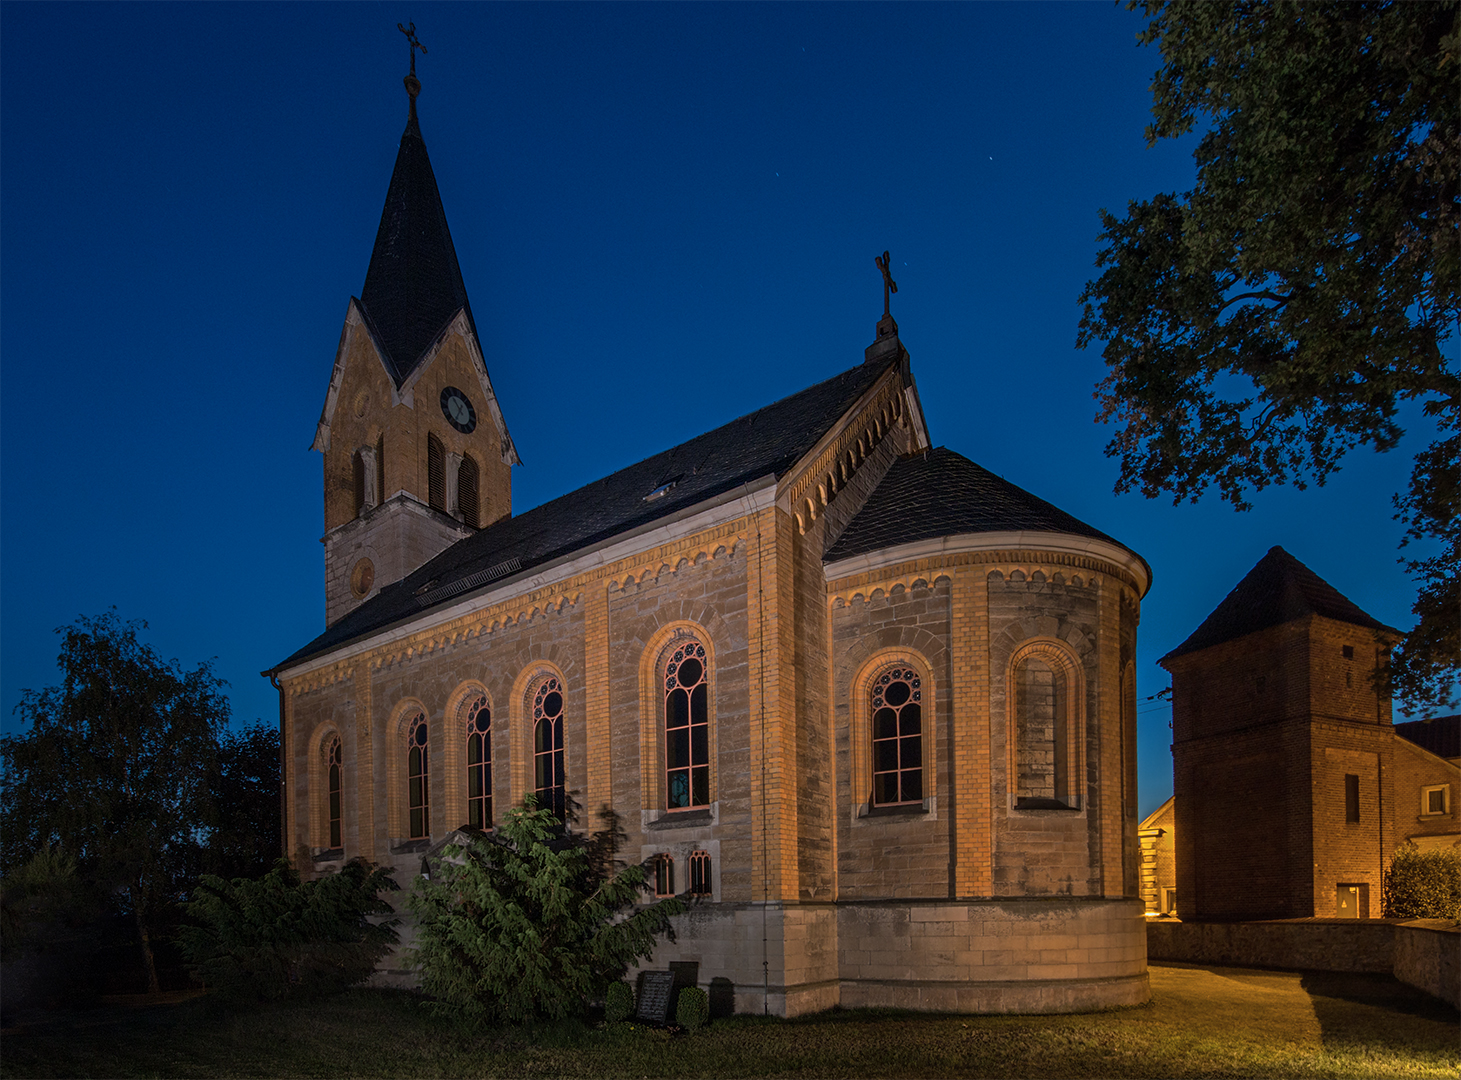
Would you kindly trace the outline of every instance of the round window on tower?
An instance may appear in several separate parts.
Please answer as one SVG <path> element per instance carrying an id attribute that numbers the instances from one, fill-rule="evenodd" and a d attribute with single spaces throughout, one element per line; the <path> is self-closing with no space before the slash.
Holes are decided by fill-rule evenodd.
<path id="1" fill-rule="evenodd" d="M 352 593 L 358 598 L 362 598 L 369 594 L 374 584 L 374 568 L 371 559 L 363 557 L 357 561 L 352 571 L 350 580 Z"/>

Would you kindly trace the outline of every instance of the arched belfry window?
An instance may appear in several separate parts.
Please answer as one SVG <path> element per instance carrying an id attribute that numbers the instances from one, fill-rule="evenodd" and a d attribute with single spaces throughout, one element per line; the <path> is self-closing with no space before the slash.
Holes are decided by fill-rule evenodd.
<path id="1" fill-rule="evenodd" d="M 458 468 L 457 485 L 458 508 L 464 523 L 473 528 L 481 528 L 478 481 L 479 475 L 478 466 L 470 456 L 464 455 Z"/>
<path id="2" fill-rule="evenodd" d="M 486 695 L 480 694 L 465 704 L 466 727 L 468 824 L 481 829 L 491 829 L 493 824 L 492 781 L 491 716 Z"/>
<path id="3" fill-rule="evenodd" d="M 666 798 L 667 810 L 682 810 L 710 805 L 709 735 L 708 714 L 708 672 L 705 647 L 699 642 L 690 638 L 678 646 L 666 661 L 664 673 Z"/>
<path id="4" fill-rule="evenodd" d="M 882 671 L 872 683 L 872 772 L 874 805 L 893 805 L 919 803 L 924 797 L 923 770 L 923 748 L 922 685 L 920 675 L 911 667 L 898 665 Z"/>
<path id="5" fill-rule="evenodd" d="M 1010 668 L 1011 741 L 1012 747 L 1009 764 L 1016 809 L 1055 809 L 1078 808 L 1080 767 L 1079 673 L 1074 660 L 1061 645 L 1051 642 L 1036 642 L 1017 650 Z"/>
<path id="6" fill-rule="evenodd" d="M 424 713 L 417 713 L 407 724 L 407 771 L 409 836 L 413 840 L 430 836 L 428 766 L 429 762 L 428 727 Z"/>
<path id="7" fill-rule="evenodd" d="M 328 740 L 324 748 L 326 775 L 328 834 L 329 847 L 333 849 L 342 847 L 342 822 L 343 750 L 340 738 L 336 734 Z"/>
<path id="8" fill-rule="evenodd" d="M 540 681 L 533 698 L 534 742 L 534 789 L 539 805 L 550 810 L 561 820 L 566 817 L 566 771 L 564 733 L 564 697 L 558 678 L 550 676 Z"/>
<path id="9" fill-rule="evenodd" d="M 427 442 L 428 501 L 431 508 L 444 512 L 446 508 L 445 455 L 443 445 L 435 435 L 428 433 Z"/>

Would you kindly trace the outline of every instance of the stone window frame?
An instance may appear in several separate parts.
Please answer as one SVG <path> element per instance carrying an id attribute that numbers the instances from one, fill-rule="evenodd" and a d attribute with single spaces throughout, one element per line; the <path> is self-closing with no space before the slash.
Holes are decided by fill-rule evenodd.
<path id="1" fill-rule="evenodd" d="M 428 727 L 428 777 L 427 799 L 428 819 L 431 806 L 429 754 L 433 743 L 439 741 L 440 731 L 433 729 L 433 715 L 420 699 L 409 697 L 401 700 L 391 711 L 387 729 L 388 820 L 390 824 L 390 843 L 393 848 L 414 842 L 410 834 L 407 782 L 407 744 L 411 723 L 418 714 L 425 716 Z"/>
<path id="2" fill-rule="evenodd" d="M 938 688 L 931 663 L 920 651 L 903 645 L 879 650 L 863 661 L 851 682 L 851 787 L 854 817 L 861 818 L 884 813 L 903 814 L 929 812 L 937 803 L 937 748 Z M 879 808 L 872 802 L 873 685 L 884 671 L 895 666 L 912 668 L 918 675 L 921 686 L 922 723 L 923 731 L 922 747 L 923 799 L 917 804 L 892 804 Z"/>
<path id="3" fill-rule="evenodd" d="M 639 676 L 641 809 L 661 818 L 709 812 L 714 819 L 719 796 L 717 701 L 718 691 L 718 669 L 714 639 L 706 627 L 692 620 L 678 620 L 662 627 L 653 635 L 642 651 Z M 709 756 L 709 801 L 707 805 L 672 810 L 668 807 L 665 742 L 665 665 L 686 639 L 693 639 L 705 649 L 705 680 L 707 687 L 707 737 Z"/>
<path id="4" fill-rule="evenodd" d="M 670 852 L 659 852 L 650 857 L 650 872 L 653 894 L 657 899 L 676 895 L 675 882 L 675 860 Z"/>
<path id="5" fill-rule="evenodd" d="M 1086 745 L 1086 690 L 1084 670 L 1079 657 L 1068 643 L 1052 637 L 1037 637 L 1024 640 L 1013 650 L 1006 665 L 1006 798 L 1009 811 L 1020 813 L 1059 813 L 1084 810 L 1085 805 Z M 1052 807 L 1020 806 L 1018 761 L 1019 737 L 1018 699 L 1016 677 L 1020 665 L 1030 658 L 1037 658 L 1063 672 L 1066 678 L 1066 715 L 1056 728 L 1065 736 L 1065 792 L 1057 791 L 1054 801 L 1065 805 Z"/>
<path id="6" fill-rule="evenodd" d="M 693 896 L 708 897 L 712 895 L 714 890 L 713 873 L 713 861 L 710 853 L 702 848 L 698 848 L 691 853 L 687 865 L 687 891 Z"/>
<path id="7" fill-rule="evenodd" d="M 336 849 L 330 842 L 329 794 L 326 755 L 332 740 L 339 740 L 342 750 L 341 817 L 341 851 L 348 816 L 345 811 L 348 788 L 344 781 L 346 770 L 343 763 L 345 744 L 344 733 L 341 727 L 332 721 L 325 721 L 317 726 L 311 734 L 308 744 L 308 774 L 310 816 L 309 833 L 312 856 L 317 856 Z"/>
<path id="8" fill-rule="evenodd" d="M 1433 818 L 1447 816 L 1451 813 L 1450 784 L 1441 784 L 1439 785 L 1423 785 L 1420 790 L 1420 816 Z M 1439 811 L 1433 811 L 1429 809 L 1429 794 L 1439 790 L 1442 794 L 1443 809 Z"/>
<path id="9" fill-rule="evenodd" d="M 444 733 L 441 757 L 443 777 L 442 788 L 444 805 L 453 820 L 465 823 L 469 822 L 466 742 L 470 708 L 479 697 L 485 698 L 490 717 L 488 736 L 491 746 L 489 768 L 495 774 L 499 757 L 496 741 L 499 735 L 500 720 L 492 696 L 483 681 L 474 678 L 463 681 L 451 692 L 444 714 Z M 500 802 L 496 775 L 491 775 L 494 809 L 495 813 Z"/>

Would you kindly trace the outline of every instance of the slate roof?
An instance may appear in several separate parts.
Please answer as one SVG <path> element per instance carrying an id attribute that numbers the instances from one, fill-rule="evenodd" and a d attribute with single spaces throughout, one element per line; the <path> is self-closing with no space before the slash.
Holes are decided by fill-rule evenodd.
<path id="1" fill-rule="evenodd" d="M 1443 758 L 1453 759 L 1461 756 L 1461 715 L 1449 715 L 1430 719 L 1398 723 L 1394 724 L 1394 731 L 1403 738 Z"/>
<path id="2" fill-rule="evenodd" d="M 1216 645 L 1267 628 L 1312 615 L 1379 630 L 1394 630 L 1369 615 L 1280 546 L 1274 546 L 1268 552 L 1188 638 L 1159 662 Z"/>
<path id="3" fill-rule="evenodd" d="M 966 533 L 1024 530 L 1067 533 L 1104 540 L 1125 547 L 1113 538 L 949 449 L 940 447 L 897 460 L 862 508 L 826 554 L 824 561 L 829 563 L 899 544 Z"/>
<path id="4" fill-rule="evenodd" d="M 771 474 L 779 478 L 793 467 L 895 362 L 893 358 L 864 364 L 526 512 L 492 525 L 458 542 L 401 581 L 388 586 L 274 668 L 273 672 L 456 599 L 470 588 L 513 577 L 711 499 Z M 645 497 L 665 484 L 673 484 L 665 495 L 648 502 Z"/>
<path id="5" fill-rule="evenodd" d="M 372 330 L 400 387 L 457 312 L 465 309 L 470 323 L 471 311 L 441 198 L 413 109 L 402 137 L 365 281 L 359 300 Z"/>

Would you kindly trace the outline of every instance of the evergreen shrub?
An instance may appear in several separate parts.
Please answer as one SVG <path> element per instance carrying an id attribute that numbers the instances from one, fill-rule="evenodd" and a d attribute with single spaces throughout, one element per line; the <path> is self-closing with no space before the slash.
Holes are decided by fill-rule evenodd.
<path id="1" fill-rule="evenodd" d="M 1422 852 L 1409 840 L 1395 851 L 1389 868 L 1385 871 L 1382 890 L 1383 916 L 1389 918 L 1422 918 L 1461 919 L 1461 854 L 1454 850 Z"/>
<path id="2" fill-rule="evenodd" d="M 623 866 L 613 858 L 622 839 L 615 814 L 605 807 L 606 828 L 590 837 L 574 832 L 530 795 L 522 807 L 511 809 L 490 834 L 469 834 L 462 844 L 448 844 L 429 878 L 419 878 L 409 904 L 419 920 L 415 958 L 423 988 L 443 1011 L 471 1019 L 520 1023 L 535 1020 L 558 1020 L 583 1011 L 586 1002 L 623 977 L 631 963 L 650 956 L 661 934 L 674 940 L 670 918 L 683 910 L 683 903 L 672 897 L 639 907 L 647 876 L 642 866 Z"/>
<path id="3" fill-rule="evenodd" d="M 634 1014 L 635 1003 L 632 989 L 624 981 L 615 981 L 609 985 L 606 996 L 605 1019 L 611 1023 L 623 1022 Z"/>
<path id="4" fill-rule="evenodd" d="M 692 1032 L 704 1026 L 709 1017 L 709 1000 L 707 992 L 698 987 L 686 987 L 680 991 L 676 1008 L 676 1021 L 679 1026 Z"/>
<path id="5" fill-rule="evenodd" d="M 290 865 L 282 858 L 263 878 L 226 880 L 205 874 L 186 908 L 195 923 L 182 929 L 178 941 L 194 972 L 208 985 L 228 995 L 263 1000 L 340 991 L 368 977 L 397 940 L 396 920 L 380 921 L 394 910 L 378 894 L 398 887 L 386 869 L 356 858 L 337 872 L 303 883 Z"/>

